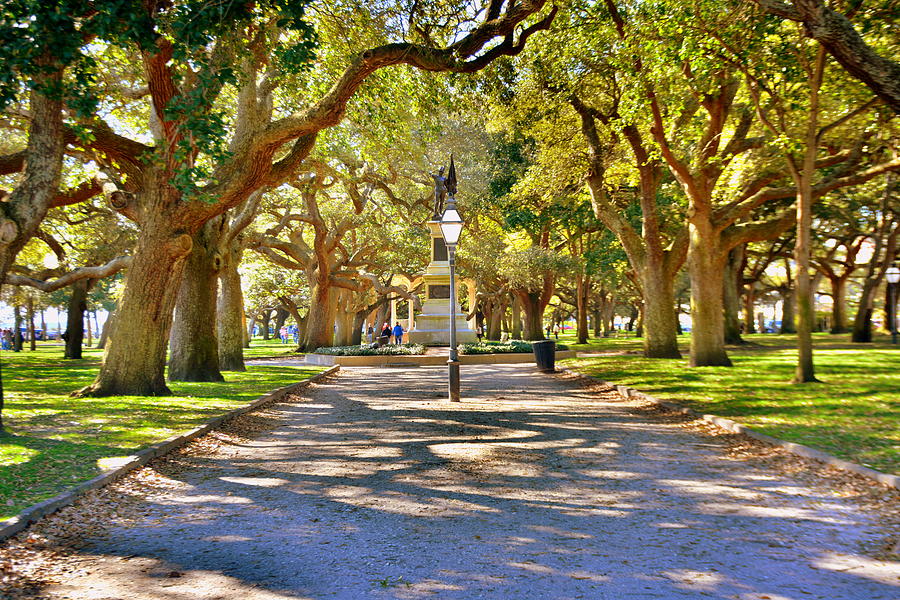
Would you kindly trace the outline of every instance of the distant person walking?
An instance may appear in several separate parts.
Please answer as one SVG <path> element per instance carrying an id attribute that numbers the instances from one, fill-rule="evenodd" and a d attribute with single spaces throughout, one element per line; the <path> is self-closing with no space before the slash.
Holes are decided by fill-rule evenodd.
<path id="1" fill-rule="evenodd" d="M 367 336 L 367 339 L 370 343 L 374 341 L 374 328 L 373 324 L 369 324 L 366 332 Z"/>
<path id="2" fill-rule="evenodd" d="M 393 329 L 394 343 L 401 346 L 404 331 L 403 328 L 399 322 L 397 322 Z"/>
<path id="3" fill-rule="evenodd" d="M 389 322 L 385 322 L 382 327 L 380 335 L 381 339 L 388 338 L 383 342 L 379 339 L 379 343 L 385 343 L 389 343 L 392 333 Z"/>

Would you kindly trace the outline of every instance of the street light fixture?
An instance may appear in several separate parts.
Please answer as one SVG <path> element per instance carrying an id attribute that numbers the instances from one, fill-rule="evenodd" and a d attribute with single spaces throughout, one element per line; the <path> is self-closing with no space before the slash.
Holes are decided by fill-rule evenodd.
<path id="1" fill-rule="evenodd" d="M 450 348 L 448 364 L 449 378 L 449 400 L 453 402 L 460 402 L 460 384 L 459 365 L 456 336 L 456 315 L 455 306 L 457 299 L 455 272 L 455 253 L 464 223 L 456 208 L 455 197 L 456 187 L 455 169 L 452 158 L 446 188 L 448 193 L 446 209 L 441 217 L 440 224 L 442 236 L 447 247 L 450 272 Z"/>
<path id="2" fill-rule="evenodd" d="M 891 327 L 892 343 L 897 345 L 897 327 L 896 304 L 896 290 L 898 282 L 900 282 L 900 269 L 895 264 L 886 270 L 885 274 L 889 287 L 889 298 L 891 322 Z"/>

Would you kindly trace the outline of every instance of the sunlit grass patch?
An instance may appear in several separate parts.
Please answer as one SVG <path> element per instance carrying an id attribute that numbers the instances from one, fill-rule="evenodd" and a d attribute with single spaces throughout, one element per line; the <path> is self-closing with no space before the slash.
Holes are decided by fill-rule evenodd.
<path id="1" fill-rule="evenodd" d="M 244 373 L 226 372 L 224 383 L 169 383 L 174 395 L 169 397 L 122 396 L 80 399 L 70 397 L 68 393 L 91 382 L 96 374 L 102 352 L 87 348 L 84 359 L 73 361 L 62 360 L 62 347 L 45 345 L 34 352 L 3 352 L 1 356 L 5 397 L 4 420 L 9 435 L 0 439 L 0 518 L 9 518 L 27 506 L 52 496 L 76 483 L 101 473 L 98 461 L 131 454 L 144 447 L 202 424 L 210 418 L 247 403 L 269 391 L 306 379 L 322 371 L 321 367 L 250 365 Z"/>
<path id="2" fill-rule="evenodd" d="M 660 398 L 674 400 L 702 412 L 728 417 L 775 437 L 812 446 L 835 455 L 891 473 L 900 473 L 900 350 L 884 345 L 853 348 L 834 347 L 846 342 L 822 336 L 817 339 L 815 358 L 817 376 L 823 383 L 791 384 L 798 352 L 774 344 L 768 347 L 729 350 L 735 367 L 712 367 L 690 368 L 686 359 L 646 359 L 637 355 L 613 355 L 569 360 L 564 363 L 584 373 L 641 390 Z"/>

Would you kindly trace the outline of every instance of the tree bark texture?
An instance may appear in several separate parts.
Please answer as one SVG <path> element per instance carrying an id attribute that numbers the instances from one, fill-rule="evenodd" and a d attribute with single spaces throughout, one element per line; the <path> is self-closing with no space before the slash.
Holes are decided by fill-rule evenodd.
<path id="1" fill-rule="evenodd" d="M 36 76 L 37 86 L 30 92 L 29 107 L 31 118 L 29 122 L 28 139 L 22 169 L 21 181 L 5 201 L 0 203 L 0 282 L 4 281 L 9 270 L 19 252 L 34 235 L 58 192 L 65 143 L 62 114 L 62 98 L 50 98 L 37 91 L 38 86 L 54 89 L 62 79 L 62 69 Z"/>
<path id="2" fill-rule="evenodd" d="M 353 326 L 355 322 L 356 311 L 347 310 L 351 303 L 351 299 L 352 291 L 345 289 L 339 289 L 334 292 L 336 303 L 334 323 L 333 321 L 335 331 L 333 344 L 336 346 L 345 346 L 353 344 Z M 393 329 L 394 323 L 390 323 Z"/>
<path id="3" fill-rule="evenodd" d="M 690 229 L 689 270 L 691 285 L 691 307 L 692 329 L 690 360 L 691 366 L 733 366 L 724 348 L 723 277 L 727 253 L 721 252 L 718 246 L 718 234 L 714 233 L 711 223 L 705 219 L 692 220 Z"/>
<path id="4" fill-rule="evenodd" d="M 860 293 L 858 310 L 855 315 L 851 336 L 851 341 L 855 343 L 869 343 L 873 341 L 872 321 L 873 311 L 873 298 L 878 284 L 878 280 L 871 278 L 866 278 Z"/>
<path id="5" fill-rule="evenodd" d="M 337 310 L 336 293 L 332 285 L 328 282 L 321 282 L 314 285 L 310 294 L 310 307 L 307 319 L 306 335 L 302 350 L 312 352 L 321 347 L 333 347 L 335 318 Z"/>
<path id="6" fill-rule="evenodd" d="M 674 286 L 674 275 L 669 275 L 665 269 L 648 267 L 642 270 L 639 274 L 642 290 L 643 304 L 644 356 L 648 358 L 681 358 L 677 336 L 678 320 L 675 309 Z"/>
<path id="7" fill-rule="evenodd" d="M 744 287 L 743 306 L 743 319 L 745 331 L 747 333 L 757 333 L 754 315 L 755 309 L 755 291 L 752 283 Z"/>
<path id="8" fill-rule="evenodd" d="M 743 253 L 744 249 L 743 245 L 733 249 L 729 252 L 724 275 L 723 296 L 725 339 L 726 344 L 738 345 L 744 343 L 740 331 L 740 302 L 739 291 L 743 276 L 741 269 L 743 262 Z"/>
<path id="9" fill-rule="evenodd" d="M 172 226 L 163 214 L 147 216 L 156 222 L 145 224 L 140 231 L 131 266 L 126 277 L 124 292 L 119 304 L 118 317 L 111 332 L 110 344 L 105 353 L 104 364 L 95 382 L 80 392 L 84 395 L 100 396 L 119 395 L 134 395 L 155 396 L 172 394 L 165 382 L 166 353 L 175 303 L 186 261 L 192 249 L 192 236 Z"/>
<path id="10" fill-rule="evenodd" d="M 219 354 L 216 330 L 216 310 L 218 275 L 221 258 L 218 253 L 217 224 L 214 219 L 205 225 L 193 236 L 191 251 L 184 265 L 176 302 L 173 323 L 171 330 L 168 375 L 168 381 L 220 382 L 224 380 L 219 368 Z"/>
<path id="11" fill-rule="evenodd" d="M 262 338 L 265 342 L 270 339 L 270 332 L 269 332 L 271 321 L 271 309 L 265 308 L 261 314 L 261 318 Z"/>
<path id="12" fill-rule="evenodd" d="M 86 302 L 88 289 L 88 280 L 80 280 L 72 284 L 67 309 L 67 325 L 64 358 L 69 359 L 82 359 L 82 354 L 84 331 L 84 313 L 87 308 Z"/>
<path id="13" fill-rule="evenodd" d="M 847 333 L 849 330 L 847 326 L 846 303 L 846 280 L 842 277 L 828 277 L 832 295 L 832 321 L 830 333 L 834 334 Z"/>
<path id="14" fill-rule="evenodd" d="M 782 315 L 780 333 L 785 334 L 789 334 L 796 333 L 796 326 L 795 321 L 796 315 L 795 304 L 796 294 L 794 289 L 789 288 L 782 290 Z"/>
<path id="15" fill-rule="evenodd" d="M 497 341 L 501 340 L 502 334 L 502 330 L 501 326 L 503 305 L 499 299 L 494 298 L 488 302 L 489 310 L 487 313 L 487 326 L 486 337 L 488 340 Z"/>
<path id="16" fill-rule="evenodd" d="M 543 314 L 545 306 L 542 302 L 541 292 L 516 292 L 524 313 L 524 339 L 530 341 L 537 341 L 545 339 L 543 324 Z"/>
<path id="17" fill-rule="evenodd" d="M 242 372 L 246 370 L 243 353 L 245 335 L 246 333 L 243 322 L 244 309 L 240 275 L 237 268 L 239 260 L 227 260 L 218 274 L 220 287 L 217 302 L 217 330 L 219 361 L 219 370 L 224 371 L 235 371 Z"/>
<path id="18" fill-rule="evenodd" d="M 520 302 L 517 296 L 513 295 L 511 303 L 511 320 L 512 324 L 511 335 L 512 339 L 522 339 L 522 312 Z"/>
<path id="19" fill-rule="evenodd" d="M 800 169 L 791 168 L 797 187 L 796 232 L 794 255 L 797 271 L 797 302 L 799 315 L 797 336 L 798 344 L 798 358 L 793 383 L 817 382 L 814 371 L 812 336 L 815 323 L 813 287 L 810 274 L 811 262 L 812 215 L 813 194 L 812 187 L 816 168 L 815 164 L 818 146 L 819 91 L 823 80 L 825 65 L 825 50 L 820 46 L 810 81 L 810 102 L 806 127 L 804 155 Z"/>
<path id="20" fill-rule="evenodd" d="M 362 344 L 363 327 L 368 311 L 359 311 L 355 314 L 353 322 L 353 329 L 350 344 L 353 345 L 358 345 Z"/>

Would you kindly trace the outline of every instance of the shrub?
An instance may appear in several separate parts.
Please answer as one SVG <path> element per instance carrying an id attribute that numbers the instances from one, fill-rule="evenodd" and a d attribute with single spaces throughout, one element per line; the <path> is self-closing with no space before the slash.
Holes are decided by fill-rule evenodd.
<path id="1" fill-rule="evenodd" d="M 317 348 L 314 353 L 326 355 L 345 356 L 363 356 L 386 355 L 421 355 L 425 353 L 425 346 L 418 344 L 408 344 L 399 345 L 387 345 L 380 347 L 375 344 L 369 344 L 350 346 L 345 346 L 325 347 Z"/>
<path id="2" fill-rule="evenodd" d="M 466 355 L 504 353 L 528 353 L 532 352 L 532 345 L 530 341 L 516 340 L 509 340 L 505 342 L 489 341 L 476 342 L 463 344 L 458 345 L 458 353 Z M 556 343 L 555 350 L 566 350 L 568 349 L 564 344 Z"/>

